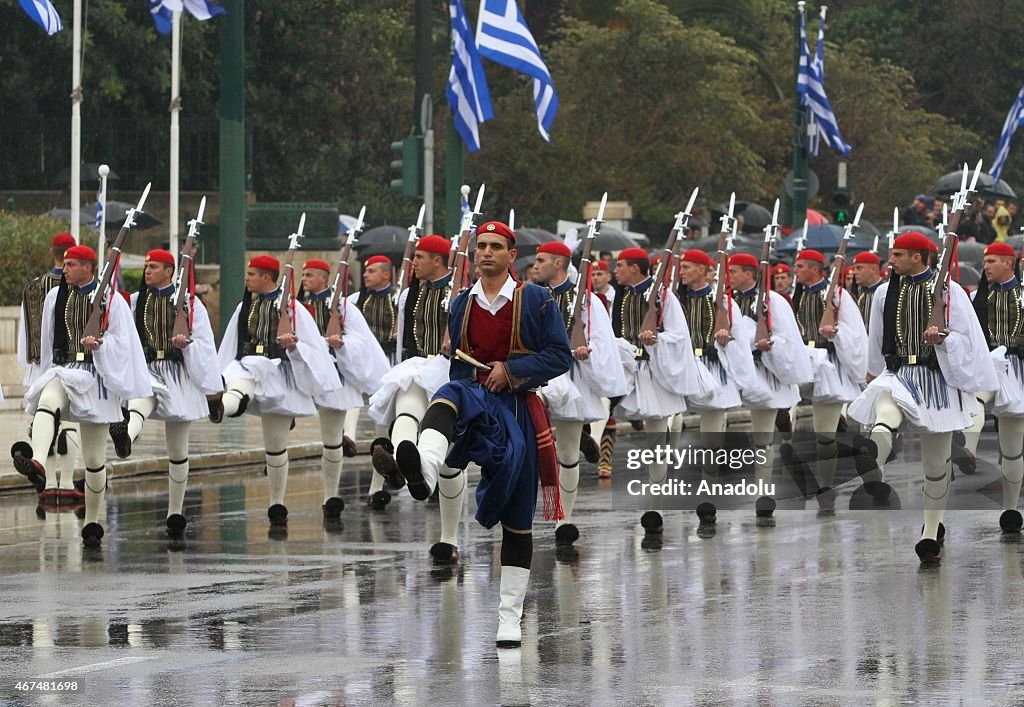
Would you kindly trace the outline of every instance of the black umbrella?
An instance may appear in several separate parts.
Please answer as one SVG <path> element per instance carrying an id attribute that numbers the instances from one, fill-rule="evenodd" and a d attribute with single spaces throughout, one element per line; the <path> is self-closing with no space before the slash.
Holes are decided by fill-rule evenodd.
<path id="1" fill-rule="evenodd" d="M 958 259 L 963 262 L 980 268 L 983 263 L 984 252 L 986 245 L 975 242 L 959 242 L 957 247 Z"/>
<path id="2" fill-rule="evenodd" d="M 537 246 L 546 242 L 561 240 L 557 235 L 544 229 L 536 228 L 519 228 L 515 230 L 516 238 L 516 249 L 520 248 L 524 246 Z"/>
<path id="3" fill-rule="evenodd" d="M 999 196 L 1011 198 L 1016 198 L 1016 194 L 1006 181 L 1001 179 L 996 183 L 990 174 L 982 172 L 979 176 L 977 191 L 984 195 Z M 942 176 L 932 187 L 931 192 L 946 199 L 960 189 L 962 178 L 962 169 Z"/>
<path id="4" fill-rule="evenodd" d="M 389 225 L 382 225 L 367 230 L 359 235 L 354 247 L 362 254 L 363 249 L 373 245 L 381 245 L 395 243 L 401 243 L 400 253 L 404 251 L 404 247 L 409 237 L 408 229 L 397 226 Z"/>
<path id="5" fill-rule="evenodd" d="M 129 209 L 135 208 L 137 204 L 115 201 L 107 201 L 105 206 L 106 212 L 106 226 L 110 229 L 119 229 L 123 226 L 126 214 Z M 134 229 L 145 230 L 160 225 L 162 222 L 147 212 L 136 212 Z M 95 219 L 96 203 L 94 202 L 83 208 L 83 212 L 91 213 L 90 224 Z"/>
<path id="6" fill-rule="evenodd" d="M 733 248 L 729 251 L 731 255 L 740 253 L 744 253 L 760 257 L 764 240 L 753 236 L 739 235 L 738 234 L 733 244 Z M 688 242 L 684 248 L 684 252 L 689 249 L 696 249 L 704 251 L 712 255 L 712 257 L 717 257 L 718 243 L 718 236 L 714 235 L 699 239 L 695 241 Z"/>
<path id="7" fill-rule="evenodd" d="M 95 163 L 82 163 L 80 169 L 80 182 L 99 183 L 98 169 L 100 165 Z M 56 177 L 52 180 L 52 185 L 57 186 L 64 186 L 70 184 L 70 174 L 71 170 L 69 166 L 60 171 Z M 112 169 L 108 174 L 108 180 L 116 180 L 120 178 Z"/>
<path id="8" fill-rule="evenodd" d="M 909 225 L 905 225 L 899 228 L 898 234 L 901 234 L 909 232 L 917 232 L 922 234 L 929 238 L 933 242 L 937 244 L 939 243 L 939 239 L 937 231 L 934 229 L 923 226 Z"/>
<path id="9" fill-rule="evenodd" d="M 620 230 L 606 225 L 602 225 L 600 233 L 596 236 L 592 245 L 592 250 L 603 251 L 619 251 L 631 247 L 637 247 L 637 242 Z M 581 237 L 585 237 L 585 232 L 582 232 Z"/>

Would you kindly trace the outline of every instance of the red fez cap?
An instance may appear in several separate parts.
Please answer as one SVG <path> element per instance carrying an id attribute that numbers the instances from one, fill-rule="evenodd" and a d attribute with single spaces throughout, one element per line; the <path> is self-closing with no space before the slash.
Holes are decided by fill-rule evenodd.
<path id="1" fill-rule="evenodd" d="M 321 259 L 309 259 L 303 264 L 303 269 L 318 269 L 330 273 L 331 269 L 330 265 L 325 261 Z"/>
<path id="2" fill-rule="evenodd" d="M 880 265 L 881 261 L 878 255 L 869 251 L 865 251 L 856 255 L 853 260 L 853 264 L 867 264 Z"/>
<path id="3" fill-rule="evenodd" d="M 704 251 L 697 249 L 692 249 L 685 252 L 682 257 L 681 260 L 685 262 L 690 262 L 711 267 L 715 266 L 716 262 Z"/>
<path id="4" fill-rule="evenodd" d="M 479 226 L 476 231 L 476 235 L 487 234 L 493 234 L 502 236 L 508 239 L 514 244 L 515 242 L 515 233 L 505 224 L 498 221 L 490 221 Z"/>
<path id="5" fill-rule="evenodd" d="M 773 275 L 778 274 L 790 273 L 791 269 L 789 265 L 784 263 L 781 263 L 774 266 L 772 270 Z"/>
<path id="6" fill-rule="evenodd" d="M 984 255 L 1007 256 L 1016 257 L 1016 253 L 1012 246 L 1005 242 L 998 242 L 988 245 L 984 252 Z"/>
<path id="7" fill-rule="evenodd" d="M 824 264 L 825 260 L 823 254 L 818 251 L 810 249 L 806 249 L 797 254 L 796 260 L 809 260 Z"/>
<path id="8" fill-rule="evenodd" d="M 924 250 L 936 252 L 938 247 L 922 233 L 910 231 L 902 234 L 896 238 L 893 244 L 893 249 L 914 250 Z"/>
<path id="9" fill-rule="evenodd" d="M 249 263 L 250 267 L 262 270 L 274 272 L 280 272 L 280 263 L 277 258 L 269 255 L 260 255 L 252 258 Z"/>
<path id="10" fill-rule="evenodd" d="M 374 255 L 367 259 L 364 266 L 369 266 L 377 264 L 382 264 L 391 266 L 393 264 L 391 260 L 388 256 L 382 255 Z"/>
<path id="11" fill-rule="evenodd" d="M 598 260 L 595 264 L 596 269 L 598 270 L 607 272 L 611 270 L 608 262 L 603 260 Z"/>
<path id="12" fill-rule="evenodd" d="M 571 258 L 572 252 L 564 242 L 560 241 L 552 241 L 541 244 L 537 249 L 536 253 L 546 253 Z"/>
<path id="13" fill-rule="evenodd" d="M 77 244 L 73 236 L 69 233 L 64 232 L 55 235 L 52 240 L 52 247 L 60 247 L 69 248 L 74 246 Z"/>
<path id="14" fill-rule="evenodd" d="M 759 268 L 759 261 L 752 255 L 744 253 L 739 253 L 730 257 L 729 264 L 732 265 Z"/>
<path id="15" fill-rule="evenodd" d="M 146 263 L 155 262 L 171 265 L 171 266 L 175 265 L 174 257 L 169 251 L 161 249 L 154 249 L 146 253 L 145 261 Z"/>
<path id="16" fill-rule="evenodd" d="M 96 262 L 96 253 L 91 247 L 84 245 L 76 245 L 67 249 L 64 256 L 65 260 L 79 260 Z"/>
<path id="17" fill-rule="evenodd" d="M 451 249 L 451 241 L 443 236 L 437 235 L 429 235 L 419 239 L 416 244 L 416 250 L 438 254 L 447 255 Z"/>
<path id="18" fill-rule="evenodd" d="M 649 258 L 647 251 L 638 247 L 630 247 L 621 251 L 618 256 L 618 261 L 629 260 L 643 260 L 647 261 Z"/>

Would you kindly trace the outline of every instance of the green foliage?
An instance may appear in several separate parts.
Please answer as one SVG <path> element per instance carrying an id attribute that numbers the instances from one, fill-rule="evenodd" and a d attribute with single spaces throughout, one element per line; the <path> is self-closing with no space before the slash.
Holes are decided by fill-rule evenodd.
<path id="1" fill-rule="evenodd" d="M 53 265 L 49 250 L 53 236 L 58 233 L 70 230 L 70 223 L 41 216 L 18 215 L 0 212 L 0 242 L 3 246 L 0 250 L 0 269 L 5 275 L 0 281 L 0 306 L 20 305 L 23 288 L 30 280 L 43 274 Z M 91 231 L 82 235 L 85 243 L 95 248 L 97 239 Z"/>

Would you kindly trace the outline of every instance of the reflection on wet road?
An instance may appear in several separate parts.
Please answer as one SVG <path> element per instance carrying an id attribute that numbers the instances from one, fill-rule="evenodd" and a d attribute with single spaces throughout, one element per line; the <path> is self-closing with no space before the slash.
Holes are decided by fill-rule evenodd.
<path id="1" fill-rule="evenodd" d="M 699 532 L 694 514 L 670 510 L 660 548 L 645 541 L 635 513 L 613 510 L 610 488 L 584 478 L 575 516 L 582 535 L 575 554 L 556 553 L 552 524 L 537 524 L 533 573 L 524 616 L 524 647 L 519 651 L 495 651 L 498 558 L 492 534 L 471 522 L 472 499 L 460 538 L 464 559 L 454 571 L 434 568 L 427 551 L 439 532 L 437 505 L 414 503 L 404 492 L 383 512 L 370 511 L 355 495 L 367 486 L 366 471 L 346 471 L 342 487 L 348 504 L 339 527 L 325 527 L 319 507 L 320 482 L 316 466 L 294 467 L 288 495 L 290 522 L 286 538 L 268 537 L 265 479 L 254 469 L 195 478 L 185 501 L 190 522 L 184 544 L 171 547 L 163 533 L 164 481 L 118 482 L 111 489 L 103 550 L 91 555 L 80 546 L 80 521 L 71 513 L 36 514 L 33 497 L 0 497 L 0 701 L 16 704 L 282 704 L 847 704 L 915 702 L 1022 703 L 1020 640 L 1024 618 L 1024 543 L 998 532 L 998 511 L 956 511 L 947 516 L 949 535 L 941 567 L 921 569 L 912 548 L 920 526 L 920 512 L 850 512 L 841 500 L 833 517 L 810 510 L 778 511 L 774 525 L 757 524 L 752 511 L 722 511 L 713 533 Z M 16 680 L 79 682 L 78 693 L 19 693 Z M 908 473 L 900 494 L 912 494 L 916 462 L 893 465 L 892 474 Z M 997 473 L 990 464 L 968 483 L 980 489 Z"/>

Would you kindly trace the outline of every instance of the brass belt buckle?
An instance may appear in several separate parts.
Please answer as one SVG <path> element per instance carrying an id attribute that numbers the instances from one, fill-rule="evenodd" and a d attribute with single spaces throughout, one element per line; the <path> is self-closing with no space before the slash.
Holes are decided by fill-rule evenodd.
<path id="1" fill-rule="evenodd" d="M 86 359 L 86 354 L 83 352 L 77 352 L 75 355 L 75 361 L 78 362 L 84 362 Z"/>
<path id="2" fill-rule="evenodd" d="M 156 353 L 156 359 L 159 360 L 163 360 L 165 357 L 165 351 L 161 350 L 157 350 Z"/>
<path id="3" fill-rule="evenodd" d="M 643 357 L 643 348 L 641 347 L 636 347 L 634 353 L 634 357 L 638 359 Z"/>
<path id="4" fill-rule="evenodd" d="M 816 347 L 816 341 L 814 340 L 808 340 L 807 343 L 807 347 L 812 349 Z"/>
<path id="5" fill-rule="evenodd" d="M 258 354 L 263 354 L 264 352 L 264 345 L 260 344 L 257 344 L 255 348 L 255 352 Z"/>
<path id="6" fill-rule="evenodd" d="M 697 357 L 702 357 L 703 355 L 703 348 L 699 347 L 698 347 L 694 349 L 694 355 Z"/>
<path id="7" fill-rule="evenodd" d="M 907 357 L 907 361 L 908 365 L 916 365 L 917 363 L 917 355 L 910 355 Z"/>

